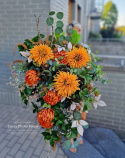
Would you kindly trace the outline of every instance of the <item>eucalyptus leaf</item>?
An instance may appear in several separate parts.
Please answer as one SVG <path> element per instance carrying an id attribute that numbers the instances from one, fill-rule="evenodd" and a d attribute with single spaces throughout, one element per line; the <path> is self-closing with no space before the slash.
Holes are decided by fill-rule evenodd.
<path id="1" fill-rule="evenodd" d="M 61 27 L 61 29 L 64 25 L 62 21 L 57 21 L 56 23 L 56 27 Z"/>
<path id="2" fill-rule="evenodd" d="M 55 13 L 56 12 L 53 11 L 49 12 L 49 15 L 54 15 Z"/>
<path id="3" fill-rule="evenodd" d="M 52 17 L 48 17 L 46 21 L 47 25 L 50 26 L 53 24 L 54 20 Z"/>
<path id="4" fill-rule="evenodd" d="M 79 144 L 79 141 L 75 141 L 74 143 L 74 147 L 77 148 L 78 148 Z"/>
<path id="5" fill-rule="evenodd" d="M 63 17 L 63 13 L 62 12 L 58 12 L 56 15 L 58 19 L 62 19 Z"/>
<path id="6" fill-rule="evenodd" d="M 63 29 L 61 27 L 57 27 L 55 30 L 56 33 L 59 34 L 63 32 Z"/>
<path id="7" fill-rule="evenodd" d="M 72 144 L 69 140 L 68 140 L 64 142 L 64 147 L 68 150 L 71 148 Z"/>
<path id="8" fill-rule="evenodd" d="M 66 38 L 66 41 L 71 41 L 72 39 L 72 37 L 70 36 L 66 36 L 65 40 Z"/>

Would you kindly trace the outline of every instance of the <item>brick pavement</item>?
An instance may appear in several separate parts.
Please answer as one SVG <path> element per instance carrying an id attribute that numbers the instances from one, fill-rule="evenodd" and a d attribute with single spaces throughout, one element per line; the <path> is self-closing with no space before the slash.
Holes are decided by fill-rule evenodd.
<path id="1" fill-rule="evenodd" d="M 20 107 L 12 105 L 6 105 L 0 104 L 0 158 L 44 158 L 46 157 L 49 150 L 49 144 L 47 143 L 45 144 L 44 140 L 41 134 L 44 130 L 39 126 L 35 120 L 36 116 L 36 114 L 33 114 L 32 111 L 31 107 L 25 108 L 21 106 Z M 59 147 L 57 146 L 55 151 L 51 150 L 50 153 L 50 158 L 67 158 L 67 157 Z M 33 128 L 31 127 L 29 128 L 29 125 L 36 126 Z M 16 125 L 20 125 L 19 128 L 15 128 L 18 126 Z M 29 130 L 31 131 L 29 132 L 28 130 Z M 25 128 L 24 126 L 25 124 Z"/>

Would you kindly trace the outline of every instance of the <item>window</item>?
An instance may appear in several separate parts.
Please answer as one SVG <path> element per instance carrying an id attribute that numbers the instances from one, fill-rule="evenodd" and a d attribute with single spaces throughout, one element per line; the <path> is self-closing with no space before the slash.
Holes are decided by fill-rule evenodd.
<path id="1" fill-rule="evenodd" d="M 78 4 L 77 9 L 77 20 L 80 24 L 81 22 L 81 8 Z"/>

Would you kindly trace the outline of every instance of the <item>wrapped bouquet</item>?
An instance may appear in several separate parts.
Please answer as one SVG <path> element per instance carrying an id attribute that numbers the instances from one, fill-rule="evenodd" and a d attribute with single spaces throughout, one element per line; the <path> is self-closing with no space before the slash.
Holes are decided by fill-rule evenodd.
<path id="1" fill-rule="evenodd" d="M 33 113 L 37 113 L 37 121 L 41 127 L 45 128 L 45 131 L 41 134 L 43 134 L 45 140 L 49 140 L 50 144 L 54 149 L 57 143 L 62 143 L 66 149 L 70 149 L 72 145 L 70 140 L 78 137 L 78 133 L 83 137 L 84 128 L 88 128 L 88 123 L 85 121 L 86 113 L 90 110 L 92 105 L 97 109 L 97 105 L 102 106 L 107 106 L 104 102 L 100 100 L 101 95 L 98 90 L 94 85 L 94 82 L 99 80 L 104 84 L 107 80 L 103 77 L 105 76 L 101 73 L 102 67 L 95 64 L 97 58 L 91 51 L 90 47 L 86 44 L 81 44 L 80 41 L 81 35 L 77 34 L 76 30 L 70 29 L 68 31 L 69 35 L 65 35 L 65 32 L 63 32 L 63 28 L 64 24 L 61 20 L 63 17 L 63 12 L 58 12 L 57 14 L 53 11 L 49 13 L 49 16 L 46 21 L 48 31 L 48 26 L 51 27 L 51 36 L 48 32 L 46 39 L 43 34 L 40 34 L 39 27 L 39 18 L 41 17 L 36 18 L 38 35 L 31 39 L 27 39 L 22 43 L 17 44 L 14 50 L 13 55 L 17 46 L 21 57 L 21 59 L 15 61 L 10 65 L 13 77 L 11 83 L 14 86 L 18 88 L 21 97 L 23 102 L 28 105 L 29 100 L 33 107 Z M 77 140 L 73 145 L 77 148 L 79 144 Z M 62 137 L 65 138 L 64 144 L 62 141 Z M 57 18 L 53 18 L 54 15 Z"/>

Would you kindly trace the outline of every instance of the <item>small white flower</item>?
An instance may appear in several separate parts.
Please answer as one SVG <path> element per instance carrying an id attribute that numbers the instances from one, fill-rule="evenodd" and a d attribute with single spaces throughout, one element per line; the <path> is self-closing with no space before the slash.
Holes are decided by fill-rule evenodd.
<path id="1" fill-rule="evenodd" d="M 89 55 L 91 53 L 91 49 L 89 49 L 87 51 Z"/>
<path id="2" fill-rule="evenodd" d="M 82 126 L 85 126 L 89 124 L 87 122 L 83 120 L 78 120 L 80 121 L 76 120 L 74 121 L 73 121 L 72 125 L 72 129 L 73 127 L 77 127 L 77 130 L 80 135 L 83 136 L 83 134 L 84 130 Z"/>
<path id="3" fill-rule="evenodd" d="M 25 57 L 28 57 L 28 62 L 29 64 L 32 60 L 33 59 L 29 57 L 30 55 L 30 53 L 28 51 L 24 52 L 22 51 L 19 53 Z"/>
<path id="4" fill-rule="evenodd" d="M 70 107 L 72 111 L 73 110 L 76 108 L 76 103 L 74 102 L 73 101 Z"/>
<path id="5" fill-rule="evenodd" d="M 58 52 L 63 51 L 65 51 L 65 47 L 62 47 L 58 45 L 57 44 L 58 48 Z"/>
<path id="6" fill-rule="evenodd" d="M 62 102 L 67 98 L 63 97 L 61 98 L 61 102 Z"/>
<path id="7" fill-rule="evenodd" d="M 102 94 L 99 95 L 94 97 L 94 100 L 93 105 L 95 109 L 96 109 L 98 105 L 101 106 L 107 106 L 105 102 L 101 100 L 100 101 L 101 95 Z"/>
<path id="8" fill-rule="evenodd" d="M 71 50 L 72 49 L 72 45 L 69 41 L 68 46 L 68 50 Z"/>
<path id="9" fill-rule="evenodd" d="M 24 52 L 22 51 L 19 53 L 25 57 L 29 57 L 30 55 L 30 53 L 28 51 Z"/>

